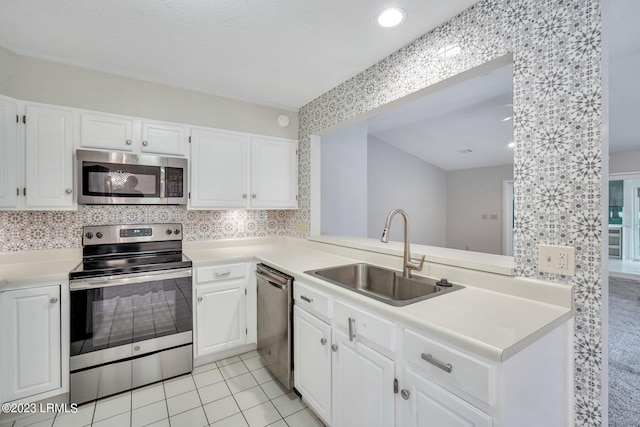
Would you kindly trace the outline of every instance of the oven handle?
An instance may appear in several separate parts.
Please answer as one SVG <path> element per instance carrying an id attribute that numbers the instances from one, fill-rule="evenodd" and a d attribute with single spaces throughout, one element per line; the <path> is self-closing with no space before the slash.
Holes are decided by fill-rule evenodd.
<path id="1" fill-rule="evenodd" d="M 153 272 L 149 272 L 133 274 L 121 276 L 109 276 L 109 278 L 99 277 L 80 279 L 76 281 L 71 281 L 69 287 L 71 291 L 91 289 L 140 283 L 157 280 L 166 280 L 190 277 L 192 276 L 192 268 L 181 268 L 183 269 L 168 270 Z"/>

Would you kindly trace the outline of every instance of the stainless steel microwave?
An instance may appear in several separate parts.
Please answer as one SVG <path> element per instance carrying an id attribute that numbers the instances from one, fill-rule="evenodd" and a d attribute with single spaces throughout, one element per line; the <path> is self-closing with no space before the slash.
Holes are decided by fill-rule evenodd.
<path id="1" fill-rule="evenodd" d="M 188 163 L 187 159 L 176 158 L 148 155 L 138 155 L 129 153 L 94 151 L 77 149 L 76 153 L 78 188 L 78 204 L 173 205 L 186 205 L 188 197 L 187 182 L 187 171 Z"/>

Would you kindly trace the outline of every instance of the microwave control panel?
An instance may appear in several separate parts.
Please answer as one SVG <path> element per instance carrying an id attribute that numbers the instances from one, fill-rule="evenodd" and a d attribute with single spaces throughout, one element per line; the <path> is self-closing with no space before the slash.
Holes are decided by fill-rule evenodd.
<path id="1" fill-rule="evenodd" d="M 184 183 L 183 179 L 184 171 L 182 168 L 177 168 L 167 167 L 165 171 L 166 175 L 166 197 L 176 197 L 181 198 L 184 194 Z"/>

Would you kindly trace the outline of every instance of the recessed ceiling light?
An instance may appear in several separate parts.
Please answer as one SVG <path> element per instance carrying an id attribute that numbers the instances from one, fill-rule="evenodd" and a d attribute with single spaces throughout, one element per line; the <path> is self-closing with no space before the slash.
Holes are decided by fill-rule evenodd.
<path id="1" fill-rule="evenodd" d="M 515 146 L 515 142 L 509 142 L 507 145 L 508 148 L 514 148 Z"/>
<path id="2" fill-rule="evenodd" d="M 511 120 L 512 120 L 513 116 L 508 116 L 504 118 L 501 120 L 504 122 Z"/>
<path id="3" fill-rule="evenodd" d="M 403 23 L 406 18 L 406 13 L 403 9 L 394 7 L 385 9 L 378 13 L 376 21 L 381 27 L 388 28 L 395 27 Z"/>

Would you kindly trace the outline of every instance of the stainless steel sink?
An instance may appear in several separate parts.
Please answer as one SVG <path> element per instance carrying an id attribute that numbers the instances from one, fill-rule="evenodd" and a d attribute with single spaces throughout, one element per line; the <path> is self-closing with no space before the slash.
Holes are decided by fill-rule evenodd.
<path id="1" fill-rule="evenodd" d="M 325 280 L 340 286 L 394 306 L 403 306 L 457 290 L 462 289 L 460 285 L 444 282 L 447 286 L 440 286 L 441 281 L 437 281 L 433 279 L 416 277 L 408 278 L 403 277 L 396 271 L 364 263 L 358 263 L 322 269 L 306 271 L 305 273 Z"/>

